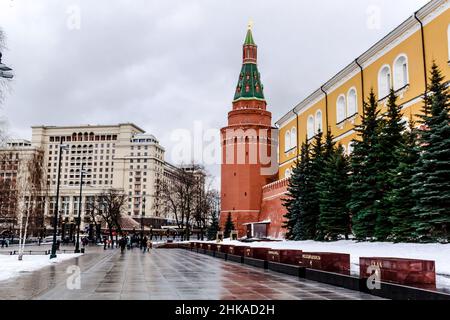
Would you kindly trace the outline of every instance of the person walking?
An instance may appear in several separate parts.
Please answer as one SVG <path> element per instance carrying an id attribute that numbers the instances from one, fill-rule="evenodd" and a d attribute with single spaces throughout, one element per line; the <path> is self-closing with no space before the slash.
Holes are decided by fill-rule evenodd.
<path id="1" fill-rule="evenodd" d="M 126 246 L 127 242 L 126 238 L 124 238 L 122 237 L 119 241 L 119 245 L 121 249 L 121 253 L 124 253 Z"/>
<path id="2" fill-rule="evenodd" d="M 142 243 L 141 243 L 143 250 L 144 254 L 146 252 L 147 248 L 147 243 L 148 241 L 147 236 L 144 236 L 143 240 L 142 238 Z"/>

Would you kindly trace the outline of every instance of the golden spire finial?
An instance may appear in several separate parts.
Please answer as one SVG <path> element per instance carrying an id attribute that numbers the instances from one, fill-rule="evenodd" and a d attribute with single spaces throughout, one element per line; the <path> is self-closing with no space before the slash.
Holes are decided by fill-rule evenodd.
<path id="1" fill-rule="evenodd" d="M 250 19 L 248 23 L 248 30 L 252 30 L 253 25 L 254 23 L 252 19 Z"/>

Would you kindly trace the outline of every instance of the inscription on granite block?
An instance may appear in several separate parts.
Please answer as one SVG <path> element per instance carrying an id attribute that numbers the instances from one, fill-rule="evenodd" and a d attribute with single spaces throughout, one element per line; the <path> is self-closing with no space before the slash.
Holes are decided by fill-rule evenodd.
<path id="1" fill-rule="evenodd" d="M 307 268 L 320 270 L 337 273 L 345 274 L 350 275 L 350 254 L 335 253 L 313 252 L 303 252 L 301 258 L 301 263 L 300 265 Z"/>
<path id="2" fill-rule="evenodd" d="M 241 246 L 230 246 L 229 249 L 229 253 L 232 255 L 245 256 L 245 251 L 251 247 Z"/>
<path id="3" fill-rule="evenodd" d="M 266 260 L 267 258 L 267 254 L 270 249 L 271 248 L 260 248 L 250 247 L 245 250 L 245 255 L 246 257 L 250 257 L 255 259 Z"/>
<path id="4" fill-rule="evenodd" d="M 302 256 L 302 250 L 288 250 L 274 249 L 270 249 L 267 253 L 267 260 L 269 261 L 281 263 L 286 264 L 300 265 L 301 264 Z"/>
<path id="5" fill-rule="evenodd" d="M 407 259 L 403 258 L 364 257 L 360 257 L 360 278 L 369 278 L 374 271 L 374 267 L 380 269 L 380 281 L 385 282 L 389 282 L 409 286 L 417 287 L 425 289 L 436 289 L 436 283 L 435 262 L 430 260 Z"/>

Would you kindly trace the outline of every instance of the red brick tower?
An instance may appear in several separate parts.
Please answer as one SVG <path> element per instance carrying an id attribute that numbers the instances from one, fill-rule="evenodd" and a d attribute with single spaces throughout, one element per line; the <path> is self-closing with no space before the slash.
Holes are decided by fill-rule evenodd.
<path id="1" fill-rule="evenodd" d="M 264 97 L 263 88 L 257 66 L 257 47 L 254 42 L 251 29 L 249 27 L 243 48 L 243 64 L 231 110 L 228 115 L 228 126 L 221 130 L 222 144 L 221 189 L 221 207 L 220 224 L 223 231 L 227 218 L 230 213 L 239 237 L 247 236 L 247 223 L 259 222 L 262 198 L 262 187 L 275 179 L 273 172 L 268 174 L 264 169 L 270 166 L 263 155 L 271 156 L 271 140 L 272 118 L 271 113 L 266 110 L 267 104 Z"/>

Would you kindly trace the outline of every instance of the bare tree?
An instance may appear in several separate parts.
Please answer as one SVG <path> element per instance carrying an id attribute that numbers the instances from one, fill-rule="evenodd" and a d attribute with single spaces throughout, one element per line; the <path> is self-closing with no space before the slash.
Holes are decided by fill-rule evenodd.
<path id="1" fill-rule="evenodd" d="M 163 207 L 166 212 L 173 215 L 179 229 L 183 231 L 182 239 L 189 240 L 192 226 L 196 221 L 202 225 L 201 213 L 205 194 L 204 186 L 205 172 L 203 167 L 199 165 L 193 164 L 192 165 L 178 168 L 171 175 L 170 179 L 165 179 L 160 182 L 160 186 L 158 194 L 159 199 L 155 202 Z"/>
<path id="2" fill-rule="evenodd" d="M 22 260 L 25 245 L 28 234 L 29 228 L 36 233 L 43 227 L 44 221 L 44 198 L 45 200 L 44 187 L 43 151 L 38 151 L 36 152 L 32 152 L 29 156 L 25 156 L 19 161 L 18 176 L 18 200 L 17 213 L 19 225 L 19 260 Z"/>
<path id="3" fill-rule="evenodd" d="M 106 225 L 108 229 L 110 238 L 112 243 L 114 243 L 113 230 L 116 229 L 117 233 L 121 233 L 121 227 L 120 222 L 127 200 L 126 194 L 118 190 L 114 189 L 110 189 L 105 191 L 96 197 L 95 202 L 95 210 L 98 216 L 100 216 L 102 220 Z"/>

